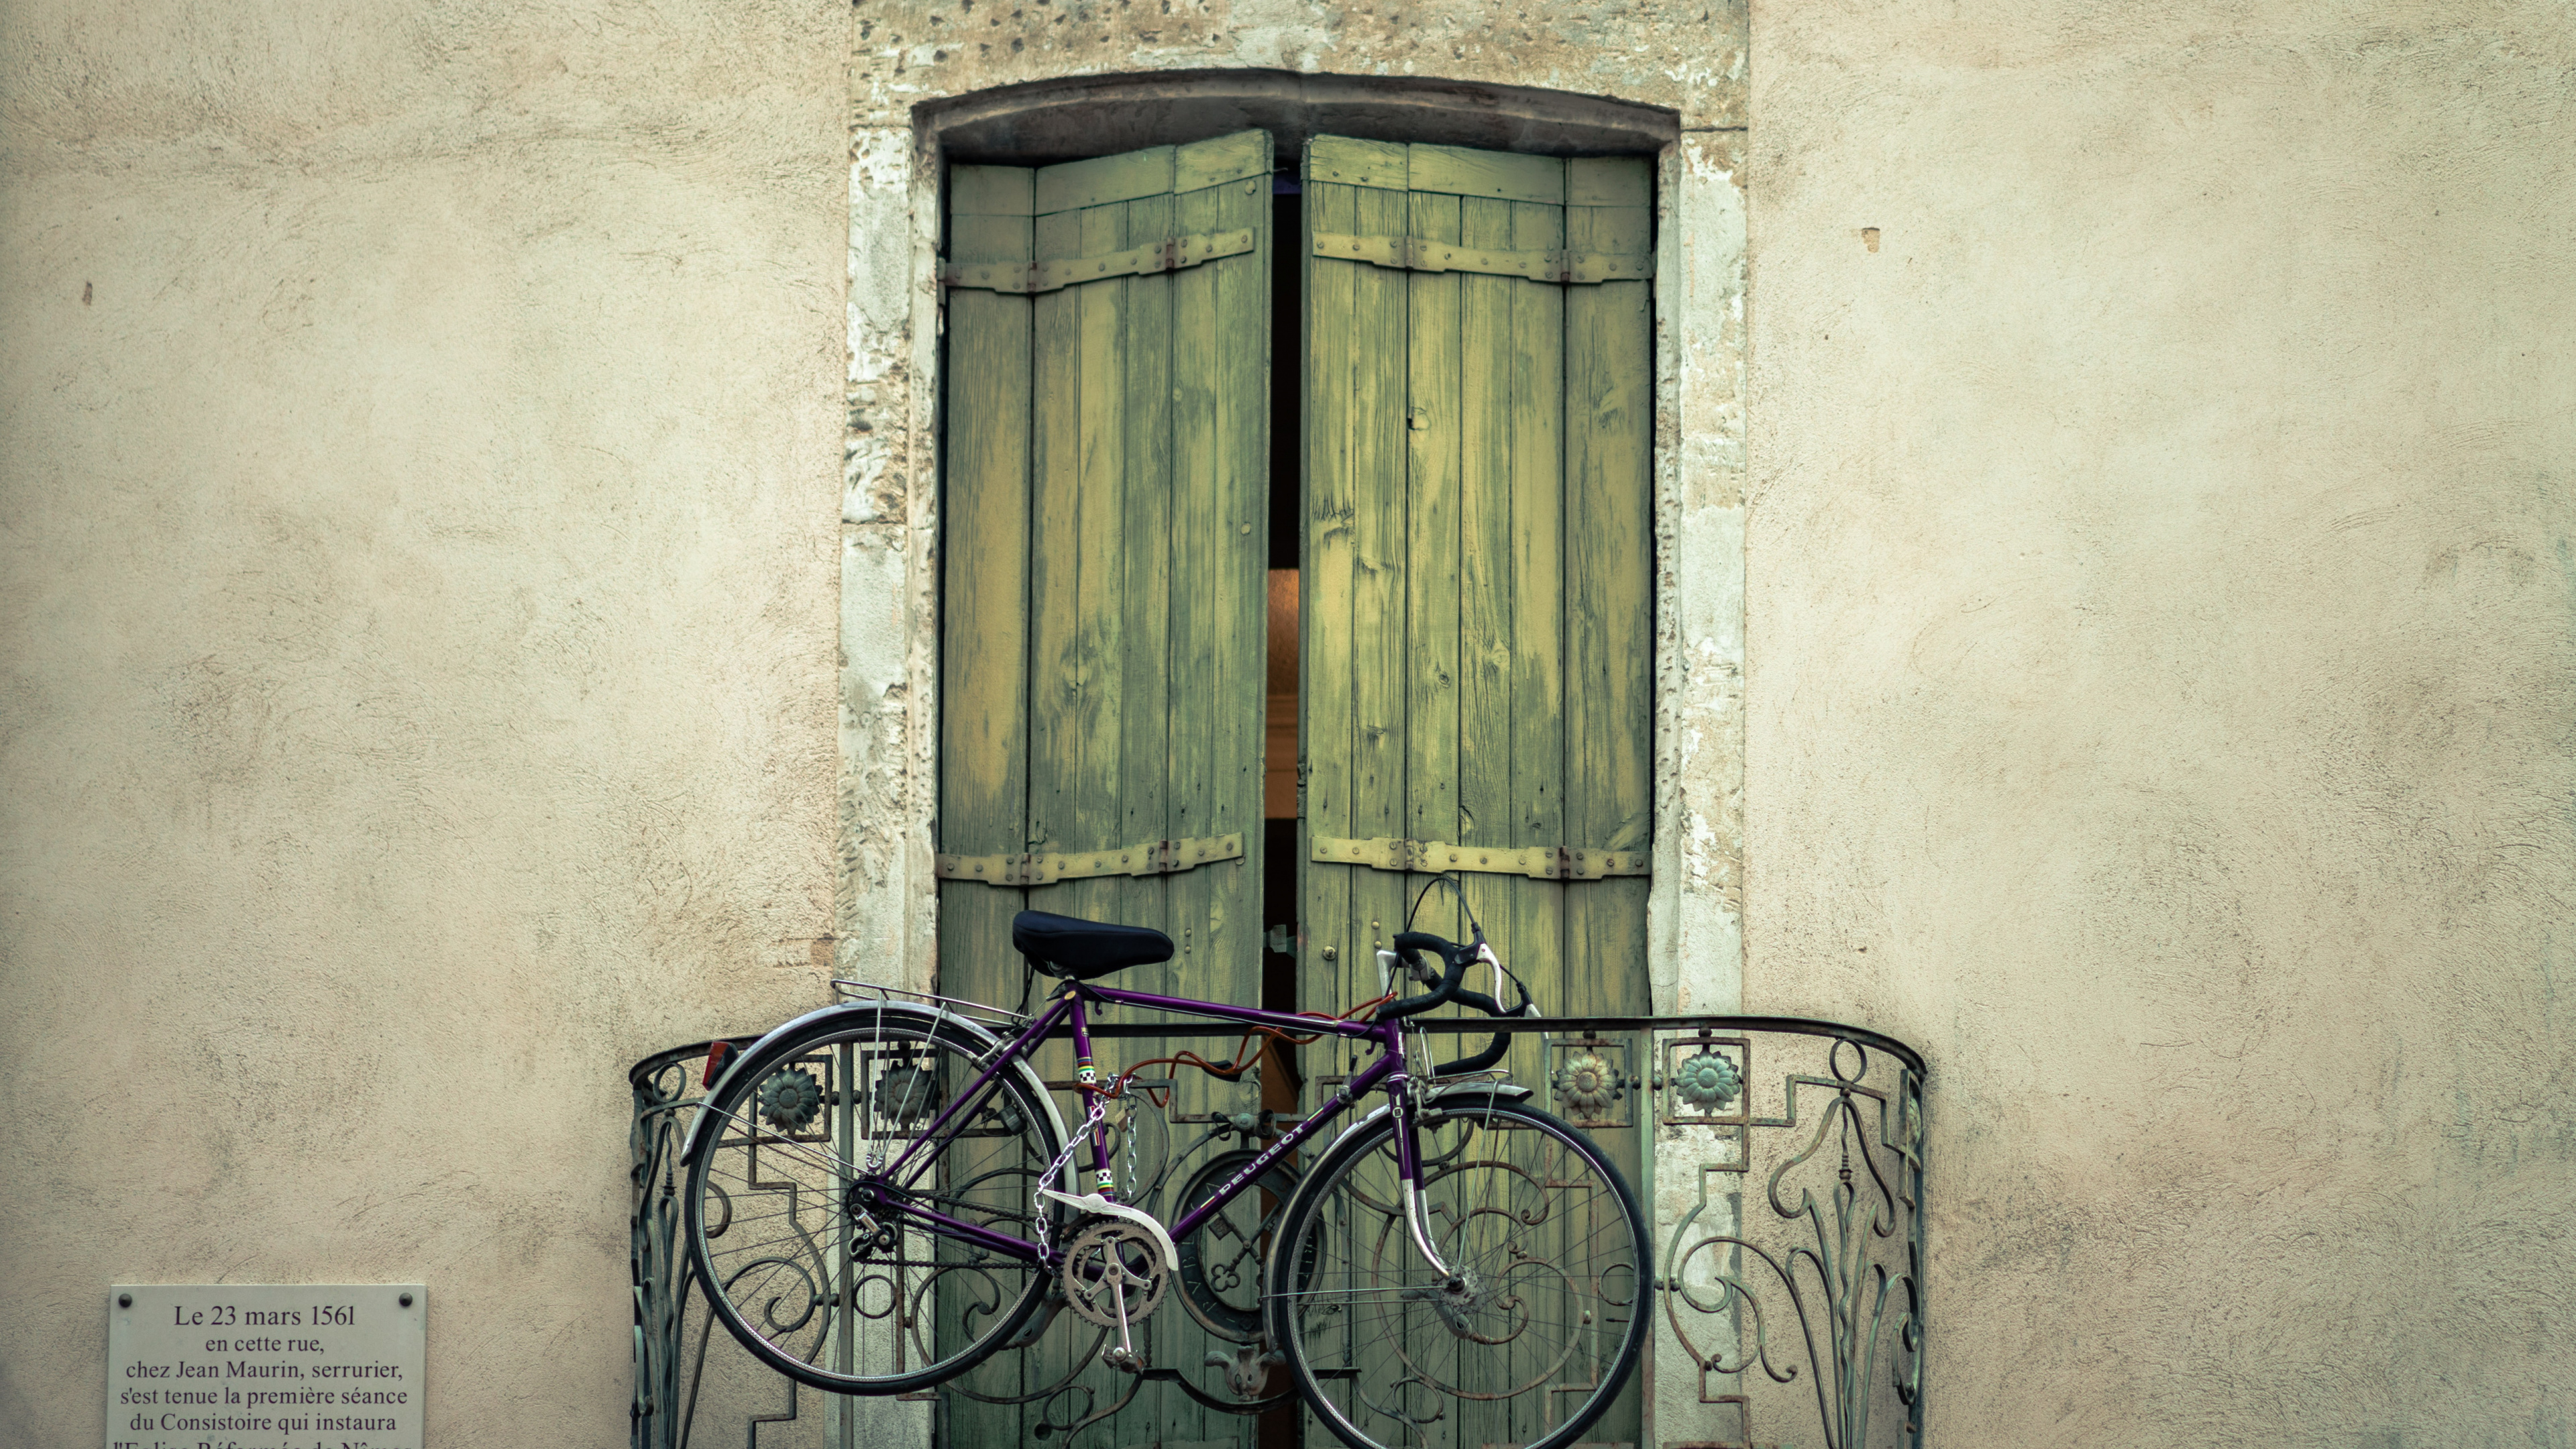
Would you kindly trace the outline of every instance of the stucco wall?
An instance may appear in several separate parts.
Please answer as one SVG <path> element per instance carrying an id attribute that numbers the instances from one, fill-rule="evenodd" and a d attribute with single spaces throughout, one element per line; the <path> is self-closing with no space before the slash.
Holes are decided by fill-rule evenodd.
<path id="1" fill-rule="evenodd" d="M 2576 282 L 2576 32 L 2563 5 L 1764 6 L 1755 13 L 1751 183 L 1753 366 L 1748 584 L 1747 1005 L 1857 1019 L 1913 1040 L 1932 1056 L 1932 1442 L 1950 1445 L 2565 1445 L 2576 1441 L 2576 840 Z"/>
<path id="2" fill-rule="evenodd" d="M 1014 4 L 1022 45 L 863 33 L 840 5 L 17 4 L 0 15 L 0 1050 L 10 1174 L 0 1185 L 0 1445 L 81 1444 L 97 1433 L 106 1283 L 121 1279 L 428 1280 L 436 1442 L 615 1444 L 626 1432 L 624 1063 L 648 1050 L 813 1004 L 838 925 L 854 968 L 913 961 L 928 709 L 914 709 L 932 451 L 874 410 L 910 408 L 932 348 L 912 292 L 845 277 L 852 220 L 926 205 L 906 108 L 934 95 L 1079 71 L 1220 65 L 1511 82 L 1672 105 L 1704 148 L 1683 182 L 1751 200 L 1750 471 L 1739 495 L 1728 347 L 1673 423 L 1673 456 L 1705 450 L 1707 528 L 1746 516 L 1746 1007 L 1844 1017 L 1912 1039 L 1933 1056 L 1932 1442 L 2564 1445 L 2575 1439 L 2576 1133 L 2570 1023 L 2576 479 L 2576 188 L 2576 42 L 2553 6 L 1760 6 L 1747 49 L 1705 43 L 1735 12 L 1556 5 L 1480 31 L 1454 3 L 1398 11 L 1254 0 L 1162 11 Z M 1711 799 L 1712 912 L 1732 919 L 1732 799 Z M 1751 57 L 1750 161 L 1736 163 L 1743 109 L 1689 105 Z M 1732 686 L 1712 683 L 1705 734 L 1731 756 Z"/>
<path id="3" fill-rule="evenodd" d="M 111 1281 L 427 1281 L 434 1444 L 622 1444 L 629 1391 L 625 1064 L 654 1048 L 776 1019 L 819 998 L 831 904 L 847 9 L 844 5 L 10 4 L 0 34 L 0 820 L 0 1154 L 0 1445 L 97 1444 Z"/>

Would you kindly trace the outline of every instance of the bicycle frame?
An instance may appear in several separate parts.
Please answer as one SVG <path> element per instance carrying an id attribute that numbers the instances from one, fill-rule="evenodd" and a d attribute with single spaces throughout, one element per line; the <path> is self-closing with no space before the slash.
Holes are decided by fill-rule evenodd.
<path id="1" fill-rule="evenodd" d="M 1315 1136 L 1373 1089 L 1388 1087 L 1398 1112 L 1398 1174 L 1409 1198 L 1417 1179 L 1416 1145 L 1403 1087 L 1407 1081 L 1399 1021 L 1359 1022 L 1297 1015 L 1076 983 L 1068 986 L 996 1054 L 967 1089 L 952 1096 L 928 1127 L 885 1166 L 884 1177 L 899 1195 L 955 1135 L 950 1125 L 968 1104 L 979 1102 L 998 1076 L 1068 1024 L 1077 1059 L 1077 1081 L 1087 1094 L 1097 1086 L 1087 1010 L 1091 1003 L 1138 1007 L 1311 1035 L 1317 1033 L 1377 1043 L 1380 1053 L 1313 1113 L 1282 1134 L 1202 1204 L 1168 1226 L 1173 1240 L 1184 1238 L 1246 1190 L 1269 1166 Z M 896 1197 L 884 1200 L 884 1207 L 921 1223 L 928 1231 L 971 1242 L 999 1254 L 1052 1267 L 1060 1258 L 1052 1244 L 1031 1244 Z M 1091 1169 L 1098 1193 L 1116 1203 L 1105 1138 L 1086 1110 L 1082 1129 L 1090 1138 Z"/>

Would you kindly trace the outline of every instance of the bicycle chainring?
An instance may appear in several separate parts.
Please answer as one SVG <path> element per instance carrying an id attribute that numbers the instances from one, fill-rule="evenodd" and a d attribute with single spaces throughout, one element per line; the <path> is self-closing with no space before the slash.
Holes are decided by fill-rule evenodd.
<path id="1" fill-rule="evenodd" d="M 1131 1222 L 1109 1217 L 1090 1217 L 1076 1223 L 1060 1272 L 1067 1305 L 1078 1317 L 1099 1327 L 1118 1329 L 1122 1307 L 1125 1324 L 1134 1326 L 1160 1307 L 1172 1282 L 1158 1242 L 1144 1229 Z"/>

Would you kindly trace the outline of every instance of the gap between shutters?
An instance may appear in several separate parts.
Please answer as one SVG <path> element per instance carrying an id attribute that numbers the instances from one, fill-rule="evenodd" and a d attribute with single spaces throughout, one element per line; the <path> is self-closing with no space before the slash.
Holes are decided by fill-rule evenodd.
<path id="1" fill-rule="evenodd" d="M 1367 866 L 1379 870 L 1415 873 L 1444 873 L 1450 871 L 1519 875 L 1536 879 L 1591 880 L 1614 876 L 1648 876 L 1648 854 L 1643 851 L 1611 851 L 1549 846 L 1509 848 L 1464 846 L 1437 841 L 1397 838 L 1346 839 L 1320 836 L 1312 840 L 1311 859 L 1324 863 Z"/>

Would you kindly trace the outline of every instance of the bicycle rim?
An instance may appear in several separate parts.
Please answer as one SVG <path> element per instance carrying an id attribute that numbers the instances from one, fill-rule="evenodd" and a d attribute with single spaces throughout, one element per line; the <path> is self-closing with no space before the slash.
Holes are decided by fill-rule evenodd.
<path id="1" fill-rule="evenodd" d="M 1496 1443 L 1544 1449 L 1567 1445 L 1611 1407 L 1634 1368 L 1647 1327 L 1651 1257 L 1648 1229 L 1632 1190 L 1600 1151 L 1571 1126 L 1527 1104 L 1498 1100 L 1428 1115 L 1420 1128 L 1421 1190 L 1431 1241 L 1455 1275 L 1437 1274 L 1422 1258 L 1403 1219 L 1392 1119 L 1356 1130 L 1334 1148 L 1290 1206 L 1273 1247 L 1268 1283 L 1303 1285 L 1269 1299 L 1271 1336 L 1285 1352 L 1307 1404 L 1339 1438 L 1359 1449 L 1467 1449 Z"/>
<path id="2" fill-rule="evenodd" d="M 924 1209 L 1035 1245 L 1056 1216 L 1032 1205 L 1039 1176 L 1060 1145 L 1047 1110 L 1019 1069 L 1002 1071 L 899 1171 L 893 1166 L 976 1076 L 981 1043 L 964 1034 L 880 1013 L 826 1022 L 767 1048 L 720 1084 L 708 1107 L 717 1118 L 685 1181 L 685 1221 L 690 1250 L 716 1315 L 758 1360 L 800 1381 L 844 1394 L 894 1394 L 924 1388 L 960 1374 L 1000 1346 L 1037 1306 L 1047 1280 L 1041 1267 L 930 1229 Z"/>

